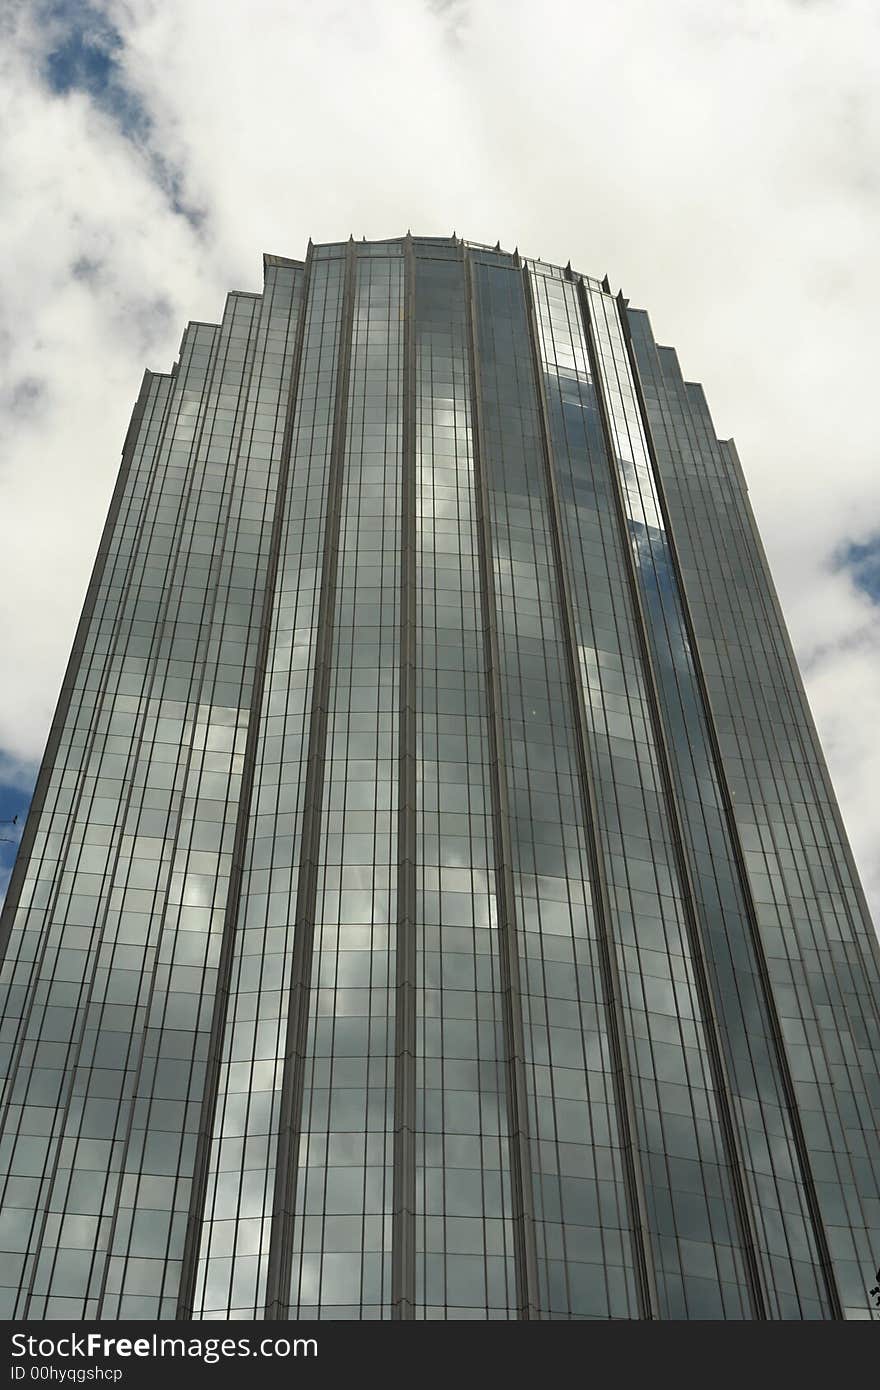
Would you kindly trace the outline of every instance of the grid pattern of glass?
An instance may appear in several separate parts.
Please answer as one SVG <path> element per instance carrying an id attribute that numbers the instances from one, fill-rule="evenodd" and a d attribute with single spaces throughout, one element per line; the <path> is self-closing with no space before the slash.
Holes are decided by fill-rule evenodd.
<path id="1" fill-rule="evenodd" d="M 12 1114 L 39 1123 L 40 1163 L 32 1149 L 29 1205 L 17 1209 L 24 1268 L 15 1312 L 33 1317 L 174 1316 L 195 1155 L 254 669 L 254 617 L 263 604 L 277 465 L 257 430 L 256 397 L 261 381 L 277 399 L 284 371 L 267 325 L 286 331 L 292 296 L 275 273 L 267 278 L 266 296 L 231 295 L 221 327 L 192 325 L 184 339 L 178 368 L 170 379 L 156 378 L 127 471 L 83 640 L 60 744 L 70 755 L 56 758 L 40 823 L 52 860 L 51 918 L 27 974 L 28 1011 L 17 1001 L 16 1074 L 11 1080 L 4 1143 L 13 1143 Z M 40 1052 L 51 1043 L 55 1091 L 40 1105 Z M 25 933 L 30 895 L 26 884 L 17 906 Z M 22 1171 L 23 1152 L 11 1155 L 10 1174 Z M 14 957 L 8 952 L 5 967 L 15 984 Z"/>
<path id="2" fill-rule="evenodd" d="M 297 785 L 281 787 L 278 775 L 282 737 L 290 738 L 289 781 L 301 761 L 293 755 L 302 726 L 309 646 L 297 647 L 296 634 L 308 625 L 299 615 L 313 603 L 317 585 L 307 546 L 321 516 L 321 481 L 309 488 L 311 464 L 320 475 L 321 437 L 314 430 L 314 402 L 327 329 L 329 287 L 319 274 L 303 329 L 312 354 L 306 357 L 311 377 L 300 393 L 289 449 L 299 476 L 272 500 L 286 546 L 300 548 L 297 568 L 272 566 L 273 589 L 265 596 L 263 621 L 270 624 L 268 657 L 263 656 L 251 714 L 251 791 L 238 816 L 245 843 L 240 849 L 240 880 L 224 942 L 230 957 L 214 1028 L 218 1070 L 203 1113 L 203 1142 L 209 1139 L 198 1229 L 189 1236 L 199 1252 L 191 1251 L 187 1284 L 181 1290 L 179 1314 L 207 1318 L 253 1317 L 262 1304 L 271 1209 L 270 1196 L 277 1138 L 278 1034 L 286 1020 L 286 1000 L 280 986 L 289 971 L 291 945 L 286 909 L 272 889 L 288 882 L 296 833 Z M 299 318 L 302 270 L 267 267 L 267 283 L 276 286 L 266 328 L 274 371 L 257 383 L 253 398 L 260 456 L 270 459 L 273 478 L 284 468 L 284 446 L 288 422 L 288 384 Z"/>
<path id="3" fill-rule="evenodd" d="M 725 1054 L 745 1176 L 749 1184 L 756 1249 L 764 1275 L 764 1292 L 772 1317 L 821 1317 L 827 1315 L 827 1297 L 800 1164 L 771 1031 L 770 1011 L 761 983 L 725 812 L 665 524 L 661 511 L 617 304 L 608 294 L 589 291 L 590 318 L 635 564 L 670 753 L 680 819 L 699 919 L 714 985 L 714 1001 Z"/>
<path id="4" fill-rule="evenodd" d="M 347 417 L 339 519 L 332 663 L 328 709 L 314 942 L 289 1307 L 293 1317 L 373 1318 L 389 1315 L 391 1274 L 390 1227 L 392 1170 L 397 786 L 398 782 L 399 500 L 401 461 L 403 262 L 398 245 L 383 256 L 358 256 L 347 387 Z"/>
<path id="5" fill-rule="evenodd" d="M 605 283 L 471 242 L 411 237 L 310 246 L 304 263 L 266 256 L 263 294 L 230 294 L 220 325 L 190 324 L 170 375 L 146 373 L 0 927 L 0 1315 L 10 1318 L 868 1318 L 880 1240 L 880 958 L 732 446 L 716 441 L 703 394 Z"/>
<path id="6" fill-rule="evenodd" d="M 478 545 L 464 269 L 460 251 L 454 260 L 443 259 L 439 249 L 417 244 L 415 265 L 417 615 L 417 811 L 416 1192 L 416 1300 L 419 1318 L 510 1318 L 516 1307 L 502 1011 L 484 649 L 477 555 Z"/>
<path id="7" fill-rule="evenodd" d="M 532 355 L 521 273 L 509 261 L 475 252 L 473 270 L 481 456 L 488 484 L 493 585 L 498 626 L 499 698 L 504 749 L 516 942 L 521 978 L 535 1235 L 538 1270 L 537 1306 L 545 1317 L 631 1317 L 637 1307 L 626 1197 L 596 939 L 596 923 L 575 747 L 574 717 L 552 546 Z"/>
<path id="8" fill-rule="evenodd" d="M 646 313 L 630 310 L 628 318 L 669 515 L 675 533 L 700 661 L 706 678 L 740 840 L 834 1271 L 847 1318 L 869 1317 L 864 1283 L 880 1245 L 880 1159 L 875 1138 L 880 1064 L 880 972 L 876 940 L 854 868 L 732 444 L 717 441 L 701 387 L 684 381 L 674 351 L 656 347 Z"/>
<path id="9" fill-rule="evenodd" d="M 625 1033 L 630 1040 L 632 1072 L 659 1311 L 662 1317 L 749 1317 L 752 1309 L 725 1152 L 685 916 L 685 895 L 676 861 L 623 551 L 577 284 L 543 276 L 540 266 L 531 268 L 555 467 L 558 476 L 575 616 L 579 668 L 624 1009 Z"/>

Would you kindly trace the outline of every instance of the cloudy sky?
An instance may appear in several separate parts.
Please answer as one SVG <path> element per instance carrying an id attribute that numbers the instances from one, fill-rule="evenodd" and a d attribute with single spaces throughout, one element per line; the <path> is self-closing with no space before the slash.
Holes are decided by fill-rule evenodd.
<path id="1" fill-rule="evenodd" d="M 188 318 L 217 321 L 228 288 L 260 289 L 262 251 L 301 256 L 307 241 L 452 232 L 602 274 L 651 315 L 658 340 L 676 345 L 686 376 L 703 381 L 720 435 L 735 436 L 859 865 L 877 918 L 880 914 L 880 843 L 875 805 L 880 778 L 880 495 L 875 368 L 880 282 L 880 9 L 874 0 L 544 0 L 116 0 L 3 0 L 0 21 L 0 820 L 26 810 L 144 366 L 168 370 Z M 16 846 L 0 842 L 0 893 Z"/>

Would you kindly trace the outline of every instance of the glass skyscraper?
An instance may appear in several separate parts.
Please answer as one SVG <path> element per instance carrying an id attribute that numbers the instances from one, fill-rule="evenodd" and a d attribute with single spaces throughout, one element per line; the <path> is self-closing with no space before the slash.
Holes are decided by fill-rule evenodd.
<path id="1" fill-rule="evenodd" d="M 879 952 L 731 442 L 717 440 L 703 394 L 609 282 L 458 239 L 406 238 L 310 246 L 304 262 L 266 256 L 263 294 L 231 293 L 220 325 L 190 323 L 170 374 L 146 373 L 3 916 L 0 1275 L 7 1318 L 869 1319 L 880 1248 Z"/>

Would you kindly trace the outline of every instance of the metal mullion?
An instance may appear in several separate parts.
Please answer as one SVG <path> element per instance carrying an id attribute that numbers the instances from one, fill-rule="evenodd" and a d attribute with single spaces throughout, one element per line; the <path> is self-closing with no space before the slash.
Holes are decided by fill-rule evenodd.
<path id="1" fill-rule="evenodd" d="M 490 774 L 494 829 L 494 846 L 501 989 L 506 1060 L 507 1099 L 517 1301 L 520 1320 L 541 1318 L 533 1186 L 528 1122 L 528 1088 L 518 949 L 518 940 L 500 690 L 500 666 L 492 557 L 491 517 L 485 464 L 482 413 L 480 401 L 475 297 L 472 260 L 468 248 L 463 247 L 470 378 L 476 525 L 486 670 Z"/>
<path id="2" fill-rule="evenodd" d="M 748 1286 L 756 1319 L 767 1318 L 766 1300 L 751 1209 L 745 1186 L 745 1165 L 732 1108 L 732 1090 L 721 1043 L 721 1031 L 710 983 L 709 966 L 697 916 L 695 888 L 676 796 L 671 754 L 663 721 L 658 679 L 651 651 L 646 617 L 629 534 L 621 481 L 615 463 L 614 436 L 605 398 L 604 377 L 600 367 L 589 302 L 583 280 L 578 277 L 577 286 L 586 346 L 606 451 L 617 523 L 621 540 L 621 551 L 631 598 L 635 633 L 642 661 L 647 700 L 656 745 L 658 772 L 668 813 L 674 855 L 684 891 L 681 899 L 694 968 L 694 978 L 703 1018 L 708 1057 L 728 1165 Z"/>
<path id="3" fill-rule="evenodd" d="M 581 678 L 577 656 L 577 632 L 554 463 L 549 415 L 542 377 L 538 327 L 529 269 L 525 265 L 522 272 L 530 337 L 547 493 L 549 518 L 567 669 L 574 717 L 575 751 L 579 777 L 587 854 L 593 886 L 599 960 L 612 1065 L 612 1081 L 630 1220 L 631 1240 L 641 1318 L 654 1319 L 660 1316 L 654 1269 L 649 1249 L 650 1230 L 637 1139 L 636 1107 L 629 1068 L 623 1013 L 622 994 L 612 937 L 613 916 L 603 857 L 599 844 L 597 796 L 590 768 L 589 737 Z"/>
<path id="4" fill-rule="evenodd" d="M 231 436 L 224 480 L 224 497 L 228 485 L 228 505 L 225 522 L 220 515 L 215 525 L 215 537 L 219 542 L 217 550 L 213 552 L 206 593 L 213 595 L 206 604 L 198 622 L 197 651 L 200 647 L 206 654 L 210 640 L 211 630 L 218 608 L 222 606 L 218 584 L 211 582 L 210 575 L 217 575 L 230 542 L 230 516 L 234 493 L 234 476 L 243 451 L 243 440 L 241 433 L 236 444 L 234 431 Z M 156 938 L 156 957 L 146 999 L 144 1003 L 145 1031 L 135 1069 L 131 1096 L 132 1104 L 123 1144 L 123 1155 L 127 1152 L 132 1133 L 138 1091 L 145 1055 L 146 1029 L 154 994 L 156 975 L 161 965 L 160 948 L 166 934 L 166 919 L 169 906 L 170 875 L 159 916 L 159 927 Z M 251 330 L 246 341 L 254 343 L 253 351 L 243 363 L 237 391 L 235 417 L 246 408 L 247 395 L 254 375 L 256 361 L 257 341 L 252 335 L 257 316 L 252 306 L 250 321 Z M 197 718 L 193 715 L 193 735 L 188 748 L 184 751 L 182 743 L 178 748 L 178 757 L 175 767 L 175 781 L 180 780 L 182 786 L 186 785 L 196 750 L 195 737 Z M 99 1308 L 106 1294 L 106 1286 L 119 1212 L 119 1196 L 111 1220 L 106 1257 L 97 1296 Z M 189 688 L 185 703 L 190 706 L 204 688 L 208 675 L 207 660 L 203 661 L 201 675 L 196 675 L 200 664 L 197 656 L 194 661 L 189 679 Z M 229 346 L 232 341 L 231 327 L 235 317 L 233 305 L 230 314 L 230 331 L 217 382 L 218 397 L 221 389 L 220 379 L 227 364 Z M 151 1088 L 146 1097 L 146 1114 L 143 1128 L 148 1129 L 155 1097 Z M 171 859 L 177 853 L 180 828 L 179 814 L 174 838 L 171 844 Z M 195 490 L 197 506 L 204 490 L 204 471 L 197 487 L 190 490 L 190 497 Z M 130 1256 L 130 1234 L 123 1254 L 116 1257 L 123 1260 L 126 1267 Z M 215 405 L 207 444 L 210 449 L 218 406 Z M 174 1177 L 176 1194 L 181 1178 L 179 1158 Z M 224 932 L 226 918 L 230 905 L 229 891 L 231 884 L 231 873 L 224 913 Z M 164 1011 L 157 1030 L 161 1036 L 165 1028 Z M 168 932 L 175 941 L 179 928 L 175 926 Z M 228 793 L 231 779 L 231 770 L 227 782 L 227 795 L 225 799 L 227 806 L 229 801 Z M 212 909 L 216 907 L 216 876 L 212 903 Z M 177 621 L 175 616 L 167 624 L 173 631 Z M 203 1081 L 201 1100 L 203 1105 L 206 1094 Z M 186 850 L 187 864 L 192 848 L 191 844 Z M 218 361 L 220 356 L 221 327 L 218 342 Z M 228 296 L 231 298 L 253 298 L 249 296 Z M 140 1186 L 140 1174 L 138 1174 L 136 1193 Z M 187 1096 L 187 1104 L 193 1104 L 192 1098 Z M 120 1289 L 118 1297 L 124 1297 L 124 1290 Z M 199 446 L 204 438 L 204 429 L 199 440 Z"/>
<path id="5" fill-rule="evenodd" d="M 210 1156 L 219 1091 L 219 1081 L 238 926 L 242 882 L 255 779 L 261 713 L 263 705 L 273 610 L 288 482 L 293 425 L 305 331 L 311 261 L 310 248 L 300 279 L 299 306 L 290 376 L 263 599 L 260 619 L 241 785 L 219 959 L 191 1191 L 183 1251 L 176 1317 L 180 1320 L 192 1319 L 209 1172 Z"/>
<path id="6" fill-rule="evenodd" d="M 880 941 L 872 928 L 870 911 L 842 819 L 825 758 L 820 744 L 763 545 L 760 539 L 742 471 L 733 441 L 714 440 L 728 478 L 732 473 L 738 494 L 736 512 L 743 538 L 744 547 L 755 581 L 755 592 L 770 633 L 777 638 L 775 654 L 779 663 L 780 687 L 791 715 L 797 741 L 803 753 L 807 779 L 814 792 L 817 808 L 822 816 L 819 784 L 839 840 L 841 855 L 849 875 L 848 884 L 844 880 L 838 855 L 832 853 L 833 871 L 845 901 L 848 888 L 853 893 L 861 919 L 852 934 L 860 948 L 865 970 L 880 973 Z M 876 1023 L 880 1029 L 880 997 L 872 990 L 870 998 Z M 835 977 L 839 979 L 836 966 L 831 962 Z M 710 420 L 704 426 L 708 436 Z"/>
<path id="7" fill-rule="evenodd" d="M 125 499 L 133 460 L 140 437 L 140 431 L 147 409 L 152 381 L 162 375 L 145 370 L 123 445 L 121 463 L 67 665 L 22 838 L 19 844 L 0 919 L 0 956 L 5 957 L 6 947 L 18 906 L 22 887 L 52 774 L 55 770 L 55 757 L 70 709 L 74 680 L 80 669 L 86 637 L 100 595 L 116 524 Z"/>
<path id="8" fill-rule="evenodd" d="M 416 668 L 416 510 L 415 420 L 416 366 L 415 335 L 415 260 L 411 236 L 407 234 L 404 249 L 402 452 L 400 542 L 399 754 L 397 912 L 395 967 L 395 1028 L 391 1318 L 411 1319 L 415 1316 L 416 1100 L 416 998 L 417 980 L 416 909 L 417 805 L 416 736 L 417 673 Z"/>
<path id="9" fill-rule="evenodd" d="M 766 1011 L 772 1049 L 798 1162 L 819 1263 L 825 1283 L 832 1319 L 842 1319 L 844 1315 L 811 1168 L 808 1150 L 769 973 L 739 834 L 714 720 L 708 688 L 698 653 L 696 637 L 670 521 L 663 480 L 652 442 L 646 406 L 622 294 L 615 301 L 627 354 L 636 402 L 642 420 L 648 459 L 656 491 L 658 505 L 666 532 L 671 565 L 675 577 L 686 635 L 692 654 L 694 674 L 707 732 L 707 739 L 720 794 L 723 816 L 735 872 L 743 903 L 743 916 L 748 928 L 757 978 Z"/>
<path id="10" fill-rule="evenodd" d="M 57 769 L 54 755 L 60 743 L 69 710 L 76 677 L 82 667 L 86 638 L 100 598 L 113 531 L 124 501 L 134 452 L 139 440 L 146 403 L 144 387 L 155 374 L 145 373 L 140 392 L 126 437 L 119 476 L 87 593 L 85 606 L 77 630 L 37 787 L 43 782 L 43 803 L 52 775 Z M 49 1197 L 56 1177 L 63 1134 L 67 1120 L 75 1067 L 65 1066 L 69 1081 L 56 1106 L 51 1139 L 55 1147 L 54 1156 L 39 1178 L 41 1193 L 31 1221 L 29 1243 L 37 1226 L 41 1234 L 33 1249 L 27 1252 L 33 1255 L 33 1266 L 26 1285 L 20 1283 L 16 1304 L 24 1297 L 23 1313 L 27 1312 L 47 1218 Z M 11 1103 L 12 1087 L 26 1040 L 27 1026 L 35 1006 L 34 993 L 39 983 L 41 967 L 48 949 L 51 913 L 59 895 L 62 869 L 56 868 L 42 933 L 41 949 L 35 961 L 27 987 L 29 1002 L 27 1012 L 22 1015 L 20 1033 L 9 1069 L 7 1095 L 2 1106 L 4 1123 Z M 78 792 L 75 805 L 68 812 L 64 833 L 65 847 L 57 862 L 60 867 L 71 846 L 71 836 L 83 798 L 82 783 L 85 754 L 78 778 Z M 79 984 L 79 1000 L 76 1007 L 85 1009 L 92 986 L 100 943 L 97 944 L 91 976 L 84 975 Z M 99 704 L 96 700 L 88 731 L 88 740 L 85 747 L 91 752 L 98 737 Z M 67 1060 L 79 1055 L 83 1035 L 81 1027 L 78 1038 L 71 1038 L 66 1051 Z M 111 642 L 99 668 L 105 677 L 116 646 Z M 31 844 L 44 809 L 40 804 L 37 816 L 29 817 L 27 830 L 32 825 Z M 27 867 L 23 839 L 16 865 L 24 877 Z M 9 910 L 8 922 L 10 930 L 18 904 L 7 899 Z M 160 410 L 160 418 L 164 419 L 169 410 L 170 392 Z M 133 558 L 131 553 L 123 563 L 123 568 L 130 570 Z M 110 872 L 111 879 L 120 853 L 118 843 L 113 868 Z M 106 884 L 108 871 L 106 867 L 103 876 Z M 124 811 L 118 823 L 124 824 Z M 17 1125 L 14 1134 L 19 1137 L 20 1131 Z M 146 506 L 145 496 L 140 511 Z M 158 391 L 153 404 L 158 403 Z M 81 1001 L 85 991 L 86 1003 Z"/>
<path id="11" fill-rule="evenodd" d="M 729 466 L 711 429 L 711 421 L 705 404 L 693 403 L 685 382 L 681 391 L 676 378 L 674 385 L 675 396 L 682 406 L 686 424 L 693 426 L 694 440 L 687 436 L 696 460 L 701 459 L 704 445 L 721 466 L 720 471 L 731 500 L 740 539 L 728 553 L 737 559 L 743 558 L 750 566 L 755 584 L 756 610 L 772 631 L 772 622 L 765 595 L 761 592 L 758 569 L 742 516 L 741 503 L 749 505 L 738 479 L 731 480 Z M 820 797 L 815 780 L 815 770 L 803 737 L 803 721 L 795 707 L 787 681 L 782 652 L 777 644 L 774 654 L 778 662 L 778 690 L 792 717 L 791 741 L 803 755 L 803 775 L 806 786 L 815 798 L 816 814 L 825 830 Z M 838 988 L 839 996 L 842 1002 L 848 985 L 855 985 L 857 976 L 849 962 L 847 966 L 849 980 L 843 980 L 832 956 L 829 961 L 830 974 Z M 782 749 L 776 738 L 774 723 L 771 718 L 766 726 L 764 751 L 781 764 Z M 840 1064 L 846 1068 L 854 1094 L 865 1093 L 863 1068 L 847 1060 Z M 831 854 L 827 874 L 833 879 L 844 903 L 846 895 L 837 855 Z M 810 993 L 809 1002 L 812 1019 L 804 1013 L 802 996 L 798 993 L 798 1015 L 804 1027 L 815 1026 L 815 1007 Z M 796 870 L 805 900 L 815 891 L 808 868 Z M 817 1029 L 817 1044 L 827 1065 L 831 1065 L 823 1029 Z M 790 790 L 785 780 L 774 780 L 777 799 L 782 800 Z M 739 596 L 735 595 L 739 623 L 746 622 L 748 615 Z M 760 698 L 755 692 L 755 681 L 750 669 L 746 675 L 749 694 L 754 696 L 756 705 Z M 872 991 L 868 1000 L 869 1011 L 873 1005 L 874 1022 L 878 1020 L 877 998 Z M 738 684 L 734 684 L 733 691 L 738 711 L 742 717 L 742 700 Z M 704 489 L 700 486 L 707 512 L 711 511 Z M 712 581 L 709 592 L 714 604 L 716 586 Z M 773 998 L 773 982 L 768 968 L 768 986 Z M 773 840 L 775 855 L 779 854 L 779 845 L 775 834 Z M 853 930 L 853 941 L 859 947 L 859 933 Z M 753 747 L 747 743 L 749 755 L 753 756 Z M 867 973 L 870 967 L 865 959 L 863 966 Z M 857 1192 L 857 1199 L 861 1208 L 861 1197 Z M 829 804 L 835 804 L 833 794 Z M 837 1116 L 843 1122 L 838 1109 Z"/>
<path id="12" fill-rule="evenodd" d="M 344 458 L 345 452 L 357 256 L 355 242 L 350 238 L 346 253 L 344 286 L 340 318 L 335 385 L 335 403 L 328 474 L 322 566 L 304 795 L 301 845 L 294 916 L 294 936 L 280 1105 L 271 1231 L 267 1268 L 265 1319 L 282 1320 L 288 1316 L 293 1248 L 293 1235 L 305 1071 L 320 848 L 329 699 L 333 659 L 333 641 Z"/>
<path id="13" fill-rule="evenodd" d="M 112 881 L 120 856 L 124 824 L 135 788 L 132 780 L 125 794 L 113 827 L 118 833 L 113 869 L 104 875 L 107 894 L 99 929 L 97 920 L 95 925 L 96 935 L 94 946 L 89 946 L 89 951 L 94 953 L 89 975 L 84 975 L 79 987 L 80 999 L 76 1007 L 84 1012 L 78 1037 L 72 1039 L 67 1045 L 68 1062 L 73 1064 L 66 1067 L 67 1092 L 65 1100 L 57 1106 L 55 1114 L 62 1116 L 55 1145 L 55 1150 L 51 1165 L 51 1176 L 45 1168 L 40 1183 L 48 1183 L 45 1193 L 46 1204 L 42 1214 L 35 1214 L 35 1219 L 39 1224 L 41 1235 L 36 1248 L 36 1254 L 24 1297 L 27 1308 L 33 1295 L 33 1286 L 39 1259 L 39 1251 L 42 1245 L 42 1233 L 45 1229 L 49 1213 L 48 1202 L 59 1166 L 64 1130 L 68 1121 L 70 1102 L 84 1036 L 87 1010 L 90 1004 L 98 966 L 98 962 L 112 889 Z M 129 766 L 136 762 L 144 746 L 143 731 L 148 711 L 148 682 L 155 679 L 155 656 L 151 654 L 150 661 L 154 668 L 152 674 L 145 672 L 142 686 L 138 696 L 139 705 L 137 733 L 132 735 L 131 747 L 127 756 Z M 160 615 L 156 620 L 151 640 L 151 652 L 155 649 L 156 643 L 165 625 L 166 619 Z M 216 369 L 219 352 L 219 330 L 215 330 L 217 334 L 212 343 L 212 358 L 208 376 Z M 163 429 L 167 429 L 168 423 L 172 415 L 173 387 L 162 415 Z M 204 416 L 202 419 L 198 439 L 194 436 L 189 453 L 189 460 L 193 460 L 204 430 Z M 65 831 L 69 845 L 72 832 L 76 822 L 75 813 L 71 807 Z M 113 648 L 109 648 L 101 667 L 105 677 L 109 670 L 113 654 Z M 96 703 L 91 732 L 93 746 L 98 737 L 97 725 L 98 707 Z M 42 960 L 48 947 L 49 929 L 46 925 L 42 947 Z M 57 872 L 53 886 L 55 890 L 53 897 L 57 899 L 62 875 Z M 134 547 L 125 567 L 131 570 L 135 559 Z M 117 651 L 122 644 L 119 633 L 117 633 L 114 646 Z M 53 1275 L 57 1259 L 58 1249 L 56 1245 L 52 1266 Z M 81 781 L 77 806 L 81 806 L 82 796 Z M 154 495 L 161 499 L 161 485 Z M 22 1046 L 24 1042 L 26 1028 L 22 1028 Z M 51 1292 L 47 1292 L 43 1297 L 47 1299 L 51 1297 Z M 78 1132 L 76 1139 L 77 1146 L 81 1137 Z M 142 549 L 138 554 L 141 559 L 144 553 Z M 190 483 L 190 495 L 194 488 Z M 164 608 L 167 614 L 167 598 Z M 101 594 L 99 585 L 96 595 Z M 141 511 L 146 505 L 146 497 Z M 175 562 L 179 555 L 179 546 Z M 23 1294 L 20 1288 L 19 1297 Z M 91 1071 L 91 1063 L 87 1070 Z M 86 1292 L 84 1303 L 88 1296 Z"/>
<path id="14" fill-rule="evenodd" d="M 666 531 L 671 564 L 676 581 L 684 625 L 691 651 L 696 684 L 701 703 L 712 762 L 719 789 L 725 828 L 743 904 L 743 910 L 769 1028 L 773 1055 L 789 1120 L 819 1261 L 833 1318 L 842 1319 L 843 1313 L 809 1159 L 809 1155 L 787 1057 L 751 890 L 715 725 L 710 696 L 698 654 L 696 637 L 672 531 L 662 478 L 651 440 L 646 406 L 622 297 L 618 296 L 616 304 L 628 357 L 637 406 L 641 414 L 648 454 L 660 511 Z"/>
<path id="15" fill-rule="evenodd" d="M 87 592 L 83 613 L 79 621 L 24 833 L 13 870 L 2 918 L 4 926 L 0 951 L 4 958 L 20 898 L 21 884 L 30 866 L 30 848 L 37 832 L 52 776 L 60 770 L 56 755 L 65 727 L 77 677 L 82 669 L 90 625 L 96 616 L 99 600 L 106 606 L 106 593 L 103 587 L 114 530 L 123 506 L 127 502 L 125 518 L 133 511 L 127 489 L 131 465 L 140 437 L 140 428 L 149 395 L 148 382 L 157 374 L 145 373 L 126 438 L 119 475 Z M 8 1068 L 3 1099 L 0 1103 L 0 1125 L 4 1125 L 10 1101 L 9 1089 L 17 1068 L 34 1004 L 33 995 L 48 945 L 51 916 L 60 893 L 61 869 L 56 869 L 44 920 L 43 937 L 26 986 L 28 1000 L 20 1018 L 20 1028 Z M 82 804 L 85 768 L 99 738 L 98 723 L 102 705 L 97 698 L 89 719 L 74 799 L 67 813 L 57 865 L 62 865 L 71 847 L 76 815 Z M 97 669 L 103 686 L 120 643 L 118 618 L 114 624 L 117 630 L 101 660 L 87 663 L 89 669 Z M 123 547 L 113 557 L 113 574 L 119 568 L 129 577 L 134 565 L 134 548 L 122 559 Z M 159 411 L 163 431 L 172 405 L 173 372 L 168 394 Z M 138 510 L 140 522 L 150 500 L 146 492 Z"/>

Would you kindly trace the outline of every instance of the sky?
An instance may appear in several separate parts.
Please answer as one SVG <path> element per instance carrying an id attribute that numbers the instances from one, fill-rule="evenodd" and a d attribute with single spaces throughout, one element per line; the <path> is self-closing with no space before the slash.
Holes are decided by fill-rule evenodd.
<path id="1" fill-rule="evenodd" d="M 49 726 L 144 367 L 168 371 L 188 319 L 218 321 L 228 289 L 260 290 L 262 252 L 301 257 L 308 241 L 456 233 L 602 276 L 650 315 L 658 341 L 676 346 L 686 378 L 703 381 L 719 436 L 734 436 L 875 922 L 880 918 L 880 849 L 875 802 L 880 781 L 880 476 L 875 399 L 876 321 L 880 288 L 880 9 L 874 0 L 601 0 L 203 0 L 3 0 L 0 18 L 0 890 L 2 895 Z"/>

